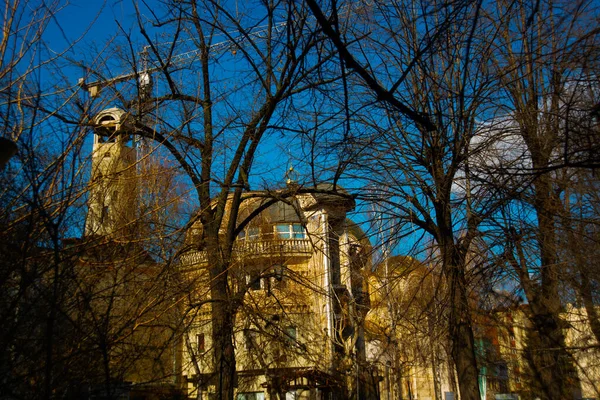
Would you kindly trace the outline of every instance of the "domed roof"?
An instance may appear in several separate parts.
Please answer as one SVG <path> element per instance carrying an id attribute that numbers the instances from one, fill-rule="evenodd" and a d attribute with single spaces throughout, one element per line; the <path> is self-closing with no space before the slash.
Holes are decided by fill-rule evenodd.
<path id="1" fill-rule="evenodd" d="M 302 222 L 300 205 L 297 200 L 295 198 L 284 201 L 280 200 L 270 205 L 264 210 L 260 214 L 258 219 L 264 222 L 276 223 L 279 222 Z M 273 199 L 249 199 L 244 202 L 240 208 L 238 219 L 239 222 L 246 218 L 253 212 L 263 205 L 272 200 Z"/>
<path id="2" fill-rule="evenodd" d="M 288 201 L 281 200 L 269 205 L 250 221 L 247 225 L 257 227 L 266 224 L 273 224 L 285 222 L 290 223 L 305 223 L 298 201 L 294 197 Z M 245 199 L 241 205 L 237 217 L 237 221 L 239 225 L 254 212 L 262 206 L 274 200 L 272 198 L 258 197 Z M 203 228 L 199 219 L 197 219 L 190 228 L 187 234 L 189 239 L 192 239 L 192 235 L 197 241 L 202 235 Z M 225 220 L 229 219 L 229 212 L 226 210 Z"/>
<path id="3" fill-rule="evenodd" d="M 124 130 L 130 131 L 134 129 L 131 120 L 130 115 L 123 110 L 115 107 L 113 108 L 105 109 L 99 113 L 94 117 L 93 122 L 96 126 L 94 130 L 96 134 L 104 136 L 109 136 L 119 131 Z"/>
<path id="4" fill-rule="evenodd" d="M 278 200 L 270 195 L 276 196 L 277 192 L 247 192 L 248 197 L 242 201 L 237 216 L 237 221 L 240 225 L 259 208 L 266 207 L 248 222 L 248 226 L 260 226 L 264 224 L 273 224 L 285 222 L 292 223 L 306 223 L 304 212 L 317 209 L 322 206 L 327 209 L 331 216 L 345 217 L 346 212 L 354 208 L 355 202 L 352 196 L 344 189 L 329 183 L 319 183 L 313 189 L 307 188 L 302 189 L 304 193 Z M 200 236 L 202 232 L 202 228 L 199 218 L 192 226 L 188 234 Z M 362 241 L 365 237 L 356 230 L 357 239 Z M 229 219 L 229 210 L 225 209 L 225 220 Z"/>

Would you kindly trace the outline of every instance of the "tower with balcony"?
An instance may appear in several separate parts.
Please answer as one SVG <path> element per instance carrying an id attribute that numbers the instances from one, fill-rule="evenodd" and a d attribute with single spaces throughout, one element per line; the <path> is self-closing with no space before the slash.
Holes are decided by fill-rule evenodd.
<path id="1" fill-rule="evenodd" d="M 72 238 L 65 242 L 77 262 L 73 267 L 77 285 L 71 289 L 77 312 L 70 317 L 80 321 L 85 337 L 80 346 L 88 351 L 90 360 L 86 366 L 94 378 L 86 383 L 90 398 L 158 398 L 180 398 L 184 396 L 179 383 L 180 344 L 173 336 L 173 326 L 180 319 L 179 312 L 173 300 L 173 288 L 162 283 L 167 266 L 155 257 L 139 233 L 138 170 L 136 150 L 133 139 L 136 129 L 131 115 L 118 108 L 102 110 L 93 120 L 93 144 L 88 199 L 88 209 L 83 238 Z M 95 329 L 93 322 L 102 319 L 102 329 Z"/>
<path id="2" fill-rule="evenodd" d="M 91 175 L 88 199 L 88 212 L 85 227 L 85 236 L 92 236 L 127 237 L 130 233 L 136 214 L 136 152 L 133 142 L 134 127 L 129 115 L 121 109 L 111 108 L 102 111 L 94 119 L 94 140 L 91 167 Z"/>

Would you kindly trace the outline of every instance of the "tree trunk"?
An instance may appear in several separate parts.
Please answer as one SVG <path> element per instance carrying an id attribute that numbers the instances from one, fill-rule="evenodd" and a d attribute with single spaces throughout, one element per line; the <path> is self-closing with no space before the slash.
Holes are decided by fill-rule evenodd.
<path id="1" fill-rule="evenodd" d="M 457 372 L 461 400 L 480 400 L 480 395 L 478 383 L 478 371 L 475 352 L 474 340 L 466 290 L 466 285 L 464 271 L 465 270 L 456 264 L 451 267 L 449 283 L 450 289 L 450 316 L 449 321 L 450 327 L 449 331 L 452 345 L 452 355 Z"/>
<path id="2" fill-rule="evenodd" d="M 226 249 L 221 249 L 218 226 L 214 222 L 206 223 L 211 220 L 205 216 L 204 225 L 206 232 L 205 244 L 208 257 L 210 282 L 211 302 L 211 316 L 213 359 L 214 364 L 212 382 L 216 389 L 216 399 L 223 400 L 233 400 L 235 383 L 236 363 L 233 341 L 236 307 L 229 286 L 228 261 L 230 254 Z"/>
<path id="3" fill-rule="evenodd" d="M 228 400 L 233 399 L 234 391 L 234 378 L 236 369 L 236 365 L 233 341 L 235 311 L 233 305 L 227 295 L 228 291 L 227 273 L 226 270 L 218 267 L 211 267 L 212 332 L 214 368 L 214 384 L 216 387 L 216 399 L 223 400 Z"/>
<path id="4" fill-rule="evenodd" d="M 538 220 L 538 243 L 540 251 L 541 271 L 541 280 L 539 288 L 534 292 L 536 296 L 528 299 L 532 313 L 531 319 L 534 329 L 529 332 L 528 359 L 539 385 L 539 389 L 547 400 L 572 398 L 579 389 L 580 385 L 572 358 L 566 348 L 565 338 L 563 330 L 564 324 L 560 317 L 561 307 L 560 297 L 558 286 L 559 279 L 556 252 L 556 229 L 552 204 L 550 178 L 546 175 L 542 175 L 535 181 L 534 206 Z M 535 154 L 532 154 L 535 166 Z"/>
<path id="5" fill-rule="evenodd" d="M 438 223 L 441 228 L 439 238 L 440 249 L 443 262 L 443 269 L 448 280 L 450 303 L 449 329 L 448 329 L 451 346 L 451 353 L 456 369 L 461 400 L 481 400 L 478 382 L 478 372 L 470 311 L 467 293 L 467 284 L 465 275 L 466 261 L 465 255 L 466 251 L 460 249 L 454 240 L 451 228 L 450 209 L 440 209 Z"/>

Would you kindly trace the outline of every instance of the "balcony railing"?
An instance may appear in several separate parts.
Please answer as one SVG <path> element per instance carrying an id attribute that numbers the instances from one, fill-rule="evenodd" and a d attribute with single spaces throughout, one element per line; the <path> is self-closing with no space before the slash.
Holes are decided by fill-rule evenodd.
<path id="1" fill-rule="evenodd" d="M 237 240 L 233 246 L 233 258 L 237 260 L 249 260 L 258 258 L 273 257 L 310 257 L 313 252 L 311 240 L 306 239 L 272 239 L 268 240 Z M 191 251 L 181 256 L 182 264 L 187 266 L 207 263 L 208 259 L 206 251 Z"/>
<path id="2" fill-rule="evenodd" d="M 206 264 L 208 260 L 206 251 L 189 251 L 181 255 L 181 263 L 186 267 L 194 265 L 202 264 Z"/>
<path id="3" fill-rule="evenodd" d="M 312 252 L 312 246 L 310 241 L 306 239 L 272 239 L 270 240 L 239 240 L 234 243 L 233 249 L 236 256 L 241 257 L 269 256 L 286 255 L 294 255 L 301 254 L 310 255 Z"/>

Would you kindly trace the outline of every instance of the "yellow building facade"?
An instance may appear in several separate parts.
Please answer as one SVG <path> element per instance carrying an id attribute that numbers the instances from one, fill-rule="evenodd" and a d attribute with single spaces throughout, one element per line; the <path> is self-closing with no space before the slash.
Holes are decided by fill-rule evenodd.
<path id="1" fill-rule="evenodd" d="M 365 369 L 363 320 L 369 306 L 364 273 L 369 267 L 370 246 L 362 231 L 345 216 L 354 206 L 353 200 L 344 191 L 339 194 L 302 194 L 276 202 L 258 215 L 240 232 L 233 246 L 233 258 L 229 272 L 232 295 L 240 301 L 236 317 L 234 342 L 236 351 L 238 399 L 325 399 L 332 395 L 351 396 L 349 392 L 364 393 Z M 214 387 L 212 383 L 211 310 L 207 304 L 189 311 L 189 327 L 184 334 L 183 371 L 191 398 L 209 398 Z M 201 229 L 199 225 L 191 227 L 186 245 L 197 248 L 182 256 L 182 272 L 196 289 L 193 303 L 210 302 L 206 255 L 201 248 Z M 240 221 L 263 204 L 261 193 L 249 193 L 240 213 Z"/>
<path id="2" fill-rule="evenodd" d="M 136 219 L 137 156 L 133 141 L 135 130 L 126 113 L 122 110 L 117 108 L 110 108 L 99 113 L 93 120 L 95 126 L 90 182 L 88 196 L 88 211 L 85 228 L 85 236 L 99 235 L 104 236 L 126 235 L 127 225 L 133 223 Z"/>

